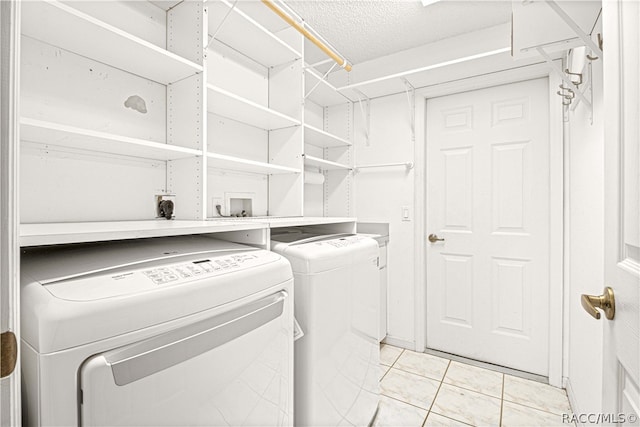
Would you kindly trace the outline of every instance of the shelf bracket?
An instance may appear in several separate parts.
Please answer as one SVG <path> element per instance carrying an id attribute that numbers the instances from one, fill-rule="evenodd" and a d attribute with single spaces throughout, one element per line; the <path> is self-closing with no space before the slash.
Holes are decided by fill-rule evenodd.
<path id="1" fill-rule="evenodd" d="M 327 76 L 328 78 L 328 76 L 338 64 L 334 63 L 325 74 L 324 74 L 307 94 L 305 94 L 304 99 L 306 100 L 311 94 L 322 82 L 323 81 L 327 81 L 328 84 Z"/>
<path id="2" fill-rule="evenodd" d="M 584 83 L 584 88 L 580 91 L 584 96 L 586 92 L 592 93 L 592 88 L 591 63 L 587 63 L 587 72 L 582 83 L 583 85 Z M 571 111 L 574 111 L 580 103 L 581 99 L 579 98 L 576 103 L 572 104 L 570 108 Z M 593 99 L 592 96 L 591 99 Z"/>
<path id="3" fill-rule="evenodd" d="M 582 102 L 590 109 L 592 115 L 592 106 L 591 102 L 590 102 L 573 82 L 570 77 L 566 75 L 563 71 L 553 60 L 542 47 L 535 47 L 538 52 L 545 60 L 551 68 L 562 80 L 572 92 L 576 95 L 578 99 Z"/>
<path id="4" fill-rule="evenodd" d="M 207 45 L 204 50 L 207 51 L 224 25 L 227 19 L 235 8 L 239 0 L 235 0 L 232 4 L 220 23 L 213 33 Z"/>
<path id="5" fill-rule="evenodd" d="M 365 132 L 365 145 L 370 147 L 370 99 L 363 93 L 357 89 L 352 89 L 356 94 L 358 98 L 358 102 L 363 121 L 365 125 L 364 134 Z"/>
<path id="6" fill-rule="evenodd" d="M 587 46 L 599 57 L 601 57 L 603 53 L 601 49 L 591 38 L 588 34 L 584 32 L 576 22 L 557 4 L 555 0 L 544 0 L 550 8 L 555 11 L 558 16 L 572 29 L 585 44 Z"/>
<path id="7" fill-rule="evenodd" d="M 409 118 L 411 129 L 411 141 L 415 144 L 415 88 L 411 84 L 406 78 L 401 78 L 405 86 L 405 90 L 409 106 Z"/>

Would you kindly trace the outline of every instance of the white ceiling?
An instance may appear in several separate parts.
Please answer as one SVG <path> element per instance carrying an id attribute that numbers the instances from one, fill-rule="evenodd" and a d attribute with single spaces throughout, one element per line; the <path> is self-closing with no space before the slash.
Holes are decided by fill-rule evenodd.
<path id="1" fill-rule="evenodd" d="M 316 31 L 353 64 L 357 64 L 403 50 L 412 48 L 442 39 L 493 26 L 510 21 L 511 11 L 511 2 L 503 0 L 494 1 L 488 0 L 464 1 L 446 0 L 424 7 L 419 0 L 284 0 L 294 10 Z M 311 44 L 305 46 L 308 62 L 314 62 L 326 59 L 325 55 Z"/>

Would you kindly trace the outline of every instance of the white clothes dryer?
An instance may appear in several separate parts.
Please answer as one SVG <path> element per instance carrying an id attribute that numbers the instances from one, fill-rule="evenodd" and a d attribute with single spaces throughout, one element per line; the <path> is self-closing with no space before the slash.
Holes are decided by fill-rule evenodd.
<path id="1" fill-rule="evenodd" d="M 305 334 L 295 344 L 295 378 L 294 413 L 296 426 L 341 426 L 346 425 L 363 426 L 370 425 L 376 416 L 379 399 L 379 372 L 380 352 L 378 339 L 379 317 L 379 298 L 378 243 L 373 239 L 357 235 L 323 235 L 277 230 L 283 233 L 272 235 L 271 250 L 287 258 L 292 263 L 295 287 L 295 316 Z"/>
<path id="2" fill-rule="evenodd" d="M 291 267 L 287 261 L 275 253 L 201 236 L 186 236 L 39 248 L 24 251 L 22 257 L 22 356 L 24 425 L 184 426 L 189 425 L 226 426 L 291 426 L 293 422 L 293 285 Z"/>

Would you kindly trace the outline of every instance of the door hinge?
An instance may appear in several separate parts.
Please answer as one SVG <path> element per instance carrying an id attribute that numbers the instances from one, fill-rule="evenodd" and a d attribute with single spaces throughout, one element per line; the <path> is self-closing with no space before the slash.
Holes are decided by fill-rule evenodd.
<path id="1" fill-rule="evenodd" d="M 0 377 L 3 378 L 12 374 L 16 366 L 18 353 L 18 348 L 15 334 L 9 330 L 1 334 L 0 339 Z"/>

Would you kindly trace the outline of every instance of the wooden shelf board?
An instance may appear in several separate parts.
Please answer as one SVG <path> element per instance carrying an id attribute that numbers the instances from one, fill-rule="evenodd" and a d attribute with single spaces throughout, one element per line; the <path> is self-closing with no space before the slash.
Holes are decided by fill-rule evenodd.
<path id="1" fill-rule="evenodd" d="M 85 129 L 23 117 L 21 121 L 21 140 L 26 141 L 77 149 L 89 150 L 97 152 L 160 160 L 174 160 L 202 155 L 201 151 L 193 149 L 140 139 Z"/>
<path id="2" fill-rule="evenodd" d="M 352 168 L 346 165 L 322 159 L 309 155 L 305 155 L 305 166 L 311 166 L 318 167 L 324 170 L 351 170 Z"/>
<path id="3" fill-rule="evenodd" d="M 305 143 L 324 148 L 333 147 L 343 147 L 350 146 L 351 142 L 339 137 L 319 129 L 305 123 L 304 128 L 304 139 Z"/>
<path id="4" fill-rule="evenodd" d="M 232 7 L 231 3 L 225 0 L 209 2 L 209 33 L 217 31 L 216 39 L 266 67 L 271 67 L 293 61 L 301 57 L 302 55 L 241 10 L 241 4 L 234 8 L 220 28 L 220 23 Z"/>
<path id="5" fill-rule="evenodd" d="M 157 219 L 159 220 L 131 221 L 85 222 L 75 223 L 54 223 L 20 224 L 20 247 L 89 242 L 171 236 L 236 231 L 262 229 L 266 228 L 264 224 L 256 222 L 204 221 L 173 220 Z"/>
<path id="6" fill-rule="evenodd" d="M 272 164 L 215 153 L 208 153 L 207 156 L 209 160 L 208 167 L 224 169 L 269 175 L 280 174 L 285 174 L 300 173 L 302 170 L 293 168 Z"/>
<path id="7" fill-rule="evenodd" d="M 268 108 L 239 96 L 216 86 L 210 84 L 207 86 L 209 93 L 207 98 L 208 108 L 209 112 L 257 127 L 266 130 L 272 130 L 301 125 L 300 121 L 276 111 Z"/>
<path id="8" fill-rule="evenodd" d="M 52 0 L 44 1 L 26 1 L 22 6 L 22 34 L 111 66 L 163 84 L 172 83 L 202 71 L 204 67 L 83 13 L 65 4 Z"/>

